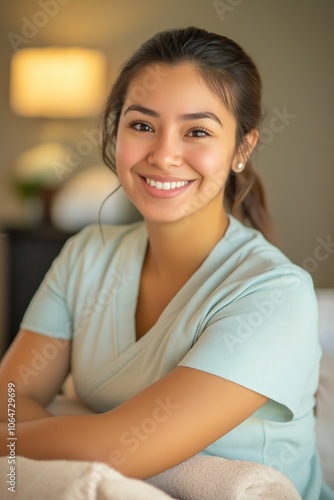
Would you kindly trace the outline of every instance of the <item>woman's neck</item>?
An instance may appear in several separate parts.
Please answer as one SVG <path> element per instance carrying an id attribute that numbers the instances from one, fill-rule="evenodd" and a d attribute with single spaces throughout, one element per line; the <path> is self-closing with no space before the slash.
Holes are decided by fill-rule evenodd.
<path id="1" fill-rule="evenodd" d="M 148 249 L 145 261 L 145 265 L 160 279 L 167 279 L 175 276 L 189 278 L 200 266 L 224 234 L 228 226 L 228 218 L 223 207 L 220 212 L 210 219 L 199 212 L 190 218 L 170 223 L 158 223 L 150 221 L 146 221 L 146 225 L 148 233 L 149 241 Z"/>

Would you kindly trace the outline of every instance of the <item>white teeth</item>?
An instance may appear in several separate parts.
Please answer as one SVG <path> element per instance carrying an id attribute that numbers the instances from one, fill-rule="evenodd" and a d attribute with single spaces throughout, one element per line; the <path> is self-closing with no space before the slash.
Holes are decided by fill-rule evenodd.
<path id="1" fill-rule="evenodd" d="M 147 183 L 148 184 L 153 187 L 154 187 L 159 190 L 169 190 L 182 187 L 186 185 L 190 181 L 165 182 L 163 183 L 159 181 L 153 181 L 155 180 L 149 178 L 145 178 Z"/>

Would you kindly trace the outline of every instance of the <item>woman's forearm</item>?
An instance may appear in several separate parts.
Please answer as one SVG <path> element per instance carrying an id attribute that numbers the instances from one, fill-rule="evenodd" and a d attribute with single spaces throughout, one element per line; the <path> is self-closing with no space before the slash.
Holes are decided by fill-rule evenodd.
<path id="1" fill-rule="evenodd" d="M 8 418 L 9 410 L 12 417 L 14 417 L 16 422 L 22 422 L 35 420 L 39 420 L 45 418 L 52 417 L 53 415 L 41 405 L 29 397 L 22 395 L 15 395 L 15 401 L 8 405 L 8 399 L 6 395 L 2 395 L 1 400 L 0 418 L 0 422 L 7 422 Z"/>
<path id="2" fill-rule="evenodd" d="M 105 451 L 102 443 L 106 443 L 106 437 L 99 425 L 98 415 L 73 415 L 69 416 L 56 416 L 28 422 L 20 422 L 16 424 L 15 432 L 16 442 L 16 453 L 27 458 L 39 459 L 94 460 L 108 462 L 108 451 L 106 446 Z M 1 456 L 7 455 L 7 433 L 6 424 L 1 424 Z"/>

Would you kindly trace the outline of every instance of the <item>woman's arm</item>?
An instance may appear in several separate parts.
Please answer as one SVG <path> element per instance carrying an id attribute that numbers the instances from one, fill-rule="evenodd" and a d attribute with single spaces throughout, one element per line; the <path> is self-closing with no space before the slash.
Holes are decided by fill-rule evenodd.
<path id="1" fill-rule="evenodd" d="M 267 401 L 266 397 L 227 380 L 199 370 L 183 367 L 178 367 L 170 373 L 115 409 L 104 414 L 55 417 L 38 421 L 22 423 L 17 426 L 17 454 L 37 459 L 64 459 L 101 461 L 108 464 L 127 476 L 139 478 L 147 478 L 171 467 L 194 455 L 231 430 L 252 414 Z M 7 452 L 2 448 L 2 455 Z"/>
<path id="2" fill-rule="evenodd" d="M 52 416 L 45 408 L 58 392 L 69 371 L 71 341 L 56 339 L 25 330 L 21 330 L 3 359 L 0 368 L 0 421 L 7 422 L 8 414 L 8 384 L 12 384 L 10 393 L 15 395 L 15 409 L 15 418 L 17 422 L 44 418 Z"/>

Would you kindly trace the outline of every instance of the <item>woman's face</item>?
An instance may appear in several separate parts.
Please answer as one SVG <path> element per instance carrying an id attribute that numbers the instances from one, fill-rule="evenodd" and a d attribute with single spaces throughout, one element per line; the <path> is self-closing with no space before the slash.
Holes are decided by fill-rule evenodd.
<path id="1" fill-rule="evenodd" d="M 119 179 L 125 192 L 146 220 L 158 222 L 171 222 L 192 216 L 200 211 L 209 217 L 220 216 L 223 209 L 223 190 L 232 165 L 238 161 L 235 155 L 235 141 L 236 123 L 234 118 L 204 83 L 194 67 L 190 64 L 172 66 L 159 64 L 144 68 L 130 84 L 127 97 L 121 111 L 116 143 L 116 163 Z"/>

